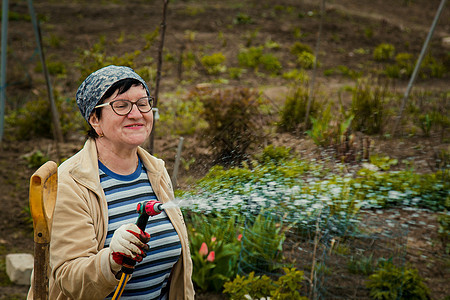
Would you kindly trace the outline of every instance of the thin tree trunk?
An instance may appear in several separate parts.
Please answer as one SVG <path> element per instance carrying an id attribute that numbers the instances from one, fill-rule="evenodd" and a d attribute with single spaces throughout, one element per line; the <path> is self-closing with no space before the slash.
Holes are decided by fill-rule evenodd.
<path id="1" fill-rule="evenodd" d="M 164 0 L 162 21 L 160 25 L 161 30 L 160 35 L 160 42 L 158 52 L 157 70 L 155 87 L 154 100 L 154 107 L 157 108 L 159 91 L 159 86 L 161 77 L 162 61 L 162 57 L 165 37 L 166 21 L 167 5 L 168 7 L 169 0 Z M 149 150 L 150 153 L 154 153 L 154 136 L 156 124 L 156 116 L 158 116 L 158 111 L 154 112 L 153 125 L 152 131 L 150 135 Z"/>

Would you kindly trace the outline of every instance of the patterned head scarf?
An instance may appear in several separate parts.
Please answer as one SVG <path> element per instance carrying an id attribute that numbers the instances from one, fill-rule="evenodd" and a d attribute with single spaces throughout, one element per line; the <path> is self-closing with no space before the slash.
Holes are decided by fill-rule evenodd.
<path id="1" fill-rule="evenodd" d="M 98 70 L 89 75 L 79 87 L 76 94 L 76 101 L 81 113 L 87 122 L 89 123 L 89 117 L 92 112 L 99 101 L 108 89 L 115 83 L 123 79 L 136 79 L 142 83 L 146 90 L 148 95 L 150 95 L 150 93 L 147 85 L 143 79 L 129 67 L 111 65 L 106 67 L 105 67 Z"/>

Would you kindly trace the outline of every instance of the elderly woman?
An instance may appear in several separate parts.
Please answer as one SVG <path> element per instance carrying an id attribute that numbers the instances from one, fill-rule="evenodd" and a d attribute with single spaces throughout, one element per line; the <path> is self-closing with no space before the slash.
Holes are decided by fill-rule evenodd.
<path id="1" fill-rule="evenodd" d="M 49 289 L 50 299 L 103 299 L 111 296 L 119 282 L 124 255 L 138 262 L 131 278 L 125 286 L 121 299 L 194 299 L 194 290 L 191 278 L 192 266 L 186 229 L 180 209 L 169 209 L 149 219 L 144 233 L 135 224 L 137 217 L 136 209 L 137 203 L 147 200 L 158 200 L 164 203 L 174 198 L 171 182 L 163 161 L 152 156 L 139 146 L 150 136 L 153 122 L 152 99 L 145 81 L 130 68 L 121 66 L 108 66 L 89 75 L 78 89 L 76 96 L 78 107 L 89 125 L 88 139 L 82 150 L 61 164 L 58 170 L 58 193 L 53 222 L 50 255 L 51 272 Z"/>

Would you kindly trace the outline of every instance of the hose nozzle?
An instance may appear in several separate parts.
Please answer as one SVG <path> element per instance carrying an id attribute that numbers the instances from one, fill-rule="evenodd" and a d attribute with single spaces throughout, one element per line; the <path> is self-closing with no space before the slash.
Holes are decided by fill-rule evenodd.
<path id="1" fill-rule="evenodd" d="M 137 205 L 137 212 L 141 215 L 144 213 L 149 216 L 153 216 L 157 215 L 162 212 L 163 208 L 162 207 L 162 203 L 156 200 L 153 200 L 149 201 L 145 201 Z"/>

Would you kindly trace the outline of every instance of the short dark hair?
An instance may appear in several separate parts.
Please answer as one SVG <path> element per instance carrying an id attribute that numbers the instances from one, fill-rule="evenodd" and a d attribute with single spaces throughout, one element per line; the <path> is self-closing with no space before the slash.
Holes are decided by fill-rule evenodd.
<path id="1" fill-rule="evenodd" d="M 105 93 L 102 97 L 97 104 L 97 105 L 102 104 L 105 100 L 106 99 L 110 97 L 117 91 L 118 91 L 118 95 L 120 95 L 126 92 L 133 86 L 140 86 L 144 87 L 142 83 L 139 80 L 131 78 L 127 78 L 118 81 L 113 84 Z M 89 128 L 87 134 L 88 138 L 92 138 L 95 139 L 99 137 L 99 136 L 92 126 L 89 123 Z M 102 119 L 101 118 L 101 108 L 97 108 L 91 113 L 96 115 L 98 120 Z"/>

